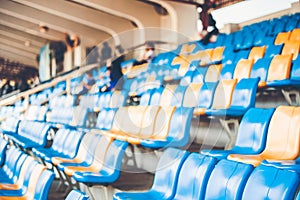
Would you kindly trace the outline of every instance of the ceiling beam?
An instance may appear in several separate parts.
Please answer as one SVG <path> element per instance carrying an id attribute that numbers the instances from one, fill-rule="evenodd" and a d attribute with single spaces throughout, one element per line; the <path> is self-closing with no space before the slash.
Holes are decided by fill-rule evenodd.
<path id="1" fill-rule="evenodd" d="M 9 45 L 4 44 L 0 43 L 0 47 L 1 51 L 4 50 L 9 52 L 14 53 L 19 56 L 21 57 L 25 57 L 33 60 L 36 60 L 36 57 L 37 55 L 33 53 L 27 52 L 25 52 L 21 49 L 12 47 Z"/>
<path id="2" fill-rule="evenodd" d="M 18 3 L 5 0 L 1 0 L 0 14 L 1 13 L 12 16 L 16 18 L 21 19 L 36 25 L 41 25 L 41 24 L 45 25 L 49 27 L 49 33 L 52 29 L 58 32 L 62 35 L 55 40 L 64 40 L 64 33 L 68 32 L 75 33 L 79 34 L 82 40 L 86 41 L 89 45 L 95 44 L 95 42 L 99 42 L 99 40 L 103 40 L 103 38 L 106 38 L 110 35 L 99 30 L 77 23 L 73 21 L 67 20 L 58 16 L 53 15 L 24 5 Z"/>
<path id="3" fill-rule="evenodd" d="M 25 43 L 22 42 L 18 40 L 10 38 L 0 34 L 0 43 L 4 44 L 9 45 L 12 47 L 14 47 L 22 50 L 26 52 L 34 53 L 35 54 L 39 54 L 39 48 L 34 46 L 25 46 Z"/>

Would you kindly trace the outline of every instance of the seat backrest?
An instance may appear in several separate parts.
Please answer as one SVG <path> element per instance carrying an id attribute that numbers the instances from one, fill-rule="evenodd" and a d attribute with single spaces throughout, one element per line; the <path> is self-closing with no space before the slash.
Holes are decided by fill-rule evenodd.
<path id="1" fill-rule="evenodd" d="M 244 78 L 249 78 L 250 76 L 250 75 L 254 61 L 251 59 L 252 60 L 241 59 L 237 64 L 234 71 L 233 78 L 234 79 L 238 79 L 238 81 Z"/>
<path id="2" fill-rule="evenodd" d="M 184 95 L 183 100 L 183 107 L 197 107 L 198 103 L 198 99 L 200 91 L 201 86 L 202 88 L 203 83 L 193 83 L 189 84 Z"/>
<path id="3" fill-rule="evenodd" d="M 26 111 L 25 114 L 25 119 L 28 120 L 45 121 L 46 117 L 46 114 L 48 110 L 48 107 L 46 106 L 30 105 Z"/>
<path id="4" fill-rule="evenodd" d="M 207 69 L 204 80 L 206 81 L 204 82 L 217 82 L 219 80 L 221 71 L 222 69 L 222 64 L 217 64 L 219 65 L 210 65 Z"/>
<path id="5" fill-rule="evenodd" d="M 191 83 L 194 75 L 194 72 L 196 71 L 192 70 L 188 70 L 185 74 L 181 79 L 179 85 L 186 86 Z"/>
<path id="6" fill-rule="evenodd" d="M 184 162 L 179 175 L 177 188 L 176 193 L 174 199 L 204 199 L 205 192 L 207 183 L 210 175 L 216 163 L 216 159 L 212 157 L 202 155 L 198 153 L 191 153 Z"/>
<path id="7" fill-rule="evenodd" d="M 2 121 L 1 127 L 1 131 L 5 133 L 5 132 L 10 133 L 17 133 L 20 121 L 17 117 L 11 116 L 13 117 L 7 117 L 5 121 L 3 123 Z"/>
<path id="8" fill-rule="evenodd" d="M 232 100 L 231 104 L 230 109 L 241 109 L 246 110 L 250 108 L 255 106 L 256 97 L 256 93 L 258 86 L 259 78 L 249 78 L 247 79 L 242 79 L 237 83 L 232 96 Z"/>
<path id="9" fill-rule="evenodd" d="M 232 151 L 237 152 L 240 154 L 258 154 L 262 152 L 264 150 L 266 142 L 269 123 L 273 114 L 274 110 L 274 109 L 251 108 L 245 113 L 243 117 L 239 126 L 237 137 L 235 145 L 232 149 Z"/>
<path id="10" fill-rule="evenodd" d="M 223 58 L 223 54 L 225 47 L 223 46 L 218 46 L 220 47 L 216 47 L 213 51 L 213 53 L 211 59 L 213 61 L 221 61 Z"/>
<path id="11" fill-rule="evenodd" d="M 48 170 L 44 170 L 40 176 L 36 185 L 34 196 L 34 199 L 45 200 L 49 199 L 48 198 L 48 195 L 53 181 L 55 176 L 55 175 L 52 171 Z"/>
<path id="12" fill-rule="evenodd" d="M 16 181 L 15 183 L 20 187 L 21 186 L 24 184 L 24 179 L 28 169 L 29 165 L 33 164 L 34 158 L 30 156 L 24 154 L 22 155 L 21 155 L 16 164 L 16 166 L 14 172 L 14 177 Z"/>
<path id="13" fill-rule="evenodd" d="M 106 130 L 110 130 L 112 126 L 115 115 L 117 111 L 117 109 L 115 108 L 103 108 L 98 115 L 97 120 L 96 127 L 97 129 Z"/>
<path id="14" fill-rule="evenodd" d="M 271 58 L 275 56 L 275 55 L 279 55 L 281 53 L 283 46 L 284 45 L 273 45 L 271 44 L 267 46 L 265 54 L 265 56 L 263 57 L 267 58 Z"/>
<path id="15" fill-rule="evenodd" d="M 187 44 L 182 44 L 180 48 L 179 46 L 180 50 L 180 53 L 178 54 L 189 54 L 193 52 L 196 47 L 196 44 L 191 43 L 193 44 L 185 43 Z"/>
<path id="16" fill-rule="evenodd" d="M 291 33 L 289 40 L 292 41 L 300 41 L 300 28 L 295 28 Z"/>
<path id="17" fill-rule="evenodd" d="M 298 56 L 300 48 L 300 41 L 289 41 L 285 43 L 281 53 L 281 55 L 287 55 L 291 54 L 293 55 L 292 59 L 295 60 Z"/>
<path id="18" fill-rule="evenodd" d="M 147 106 L 147 107 L 142 117 L 142 123 L 140 129 L 140 135 L 136 136 L 138 137 L 147 138 L 151 136 L 154 132 L 156 130 L 154 130 L 156 122 L 156 119 L 159 112 L 160 108 L 159 106 Z"/>
<path id="19" fill-rule="evenodd" d="M 290 79 L 297 81 L 300 81 L 300 56 L 298 55 L 297 59 L 292 62 L 292 68 L 291 72 Z"/>
<path id="20" fill-rule="evenodd" d="M 257 47 L 253 47 L 250 52 L 248 58 L 250 60 L 254 60 L 254 63 L 259 59 L 263 58 L 266 50 L 266 46 L 255 46 Z"/>
<path id="21" fill-rule="evenodd" d="M 139 105 L 142 106 L 146 106 L 150 104 L 150 100 L 152 95 L 152 92 L 156 89 L 150 89 L 152 90 L 147 90 L 147 91 L 143 93 L 140 99 Z"/>
<path id="22" fill-rule="evenodd" d="M 38 163 L 34 166 L 32 173 L 31 171 L 30 176 L 27 187 L 27 195 L 29 199 L 34 199 L 36 188 L 38 193 L 42 193 L 44 191 L 39 191 L 39 189 L 42 190 L 44 184 L 47 184 L 42 182 L 39 182 L 40 177 L 41 179 L 42 174 L 46 169 L 46 167 Z M 51 171 L 52 176 L 52 180 L 54 179 L 54 175 Z M 37 185 L 40 184 L 39 186 Z M 39 196 L 38 194 L 37 196 Z M 43 178 L 42 179 L 43 181 Z"/>
<path id="23" fill-rule="evenodd" d="M 126 149 L 128 145 L 128 143 L 123 141 L 115 140 L 109 145 L 109 147 L 106 154 L 104 164 L 102 168 L 110 178 L 109 181 L 109 182 L 113 182 L 117 180 L 120 175 L 121 168 L 122 164 L 122 160 Z"/>
<path id="24" fill-rule="evenodd" d="M 174 96 L 171 99 L 171 106 L 175 106 L 179 107 L 182 106 L 183 97 L 187 87 L 186 86 L 178 85 L 174 92 L 172 96 Z M 163 98 L 160 99 L 163 100 Z"/>
<path id="25" fill-rule="evenodd" d="M 153 189 L 160 192 L 164 194 L 164 198 L 167 199 L 171 199 L 174 197 L 178 180 L 178 176 L 182 166 L 189 153 L 186 151 L 181 150 L 172 148 L 167 148 L 163 153 L 158 162 L 153 183 L 152 188 Z"/>
<path id="26" fill-rule="evenodd" d="M 166 86 L 163 90 L 160 97 L 159 105 L 162 106 L 171 106 L 172 99 L 174 98 L 175 91 L 178 86 L 176 85 L 166 85 Z M 155 105 L 153 104 L 152 104 L 150 105 Z"/>
<path id="27" fill-rule="evenodd" d="M 209 178 L 204 199 L 219 199 L 234 200 L 241 199 L 243 190 L 248 178 L 251 173 L 253 169 L 252 165 L 236 162 L 224 159 L 219 161 L 215 166 Z"/>
<path id="28" fill-rule="evenodd" d="M 63 146 L 63 154 L 66 155 L 71 158 L 75 156 L 78 150 L 79 146 L 80 143 L 84 134 L 84 132 L 83 131 L 75 130 L 70 130 Z"/>
<path id="29" fill-rule="evenodd" d="M 5 160 L 6 151 L 7 149 L 8 143 L 4 138 L 0 137 L 0 166 L 2 166 Z"/>
<path id="30" fill-rule="evenodd" d="M 195 83 L 203 83 L 205 80 L 205 76 L 207 72 L 208 68 L 206 67 L 200 67 L 199 69 L 199 67 L 195 69 L 193 76 L 192 82 Z"/>
<path id="31" fill-rule="evenodd" d="M 170 138 L 170 143 L 167 145 L 170 146 L 182 147 L 184 146 L 189 142 L 191 121 L 193 116 L 193 108 L 177 107 L 173 115 L 171 120 L 169 132 L 167 137 Z"/>
<path id="32" fill-rule="evenodd" d="M 296 172 L 287 170 L 282 170 L 274 167 L 259 165 L 254 170 L 250 176 L 245 186 L 242 198 L 243 200 L 258 199 L 278 199 L 282 200 L 287 199 L 294 199 L 295 194 L 300 181 L 299 176 Z"/>
<path id="33" fill-rule="evenodd" d="M 267 81 L 281 80 L 288 79 L 289 79 L 292 60 L 292 56 L 291 54 L 289 55 L 278 55 L 273 58 L 270 64 L 268 71 Z"/>
<path id="34" fill-rule="evenodd" d="M 200 90 L 198 98 L 197 107 L 204 108 L 210 108 L 212 105 L 214 97 L 215 91 L 219 83 L 220 82 L 215 82 L 211 83 L 207 82 L 208 83 L 203 84 Z"/>
<path id="35" fill-rule="evenodd" d="M 7 174 L 11 177 L 15 167 L 15 165 L 17 162 L 17 161 L 21 155 L 22 154 L 21 151 L 16 148 L 17 147 L 12 146 L 7 150 L 6 154 L 6 158 L 3 166 L 3 169 L 6 173 Z"/>
<path id="36" fill-rule="evenodd" d="M 275 45 L 277 45 L 287 42 L 289 40 L 291 33 L 292 32 L 280 32 L 282 33 L 278 33 L 274 42 Z"/>
<path id="37" fill-rule="evenodd" d="M 84 193 L 78 190 L 74 189 L 67 195 L 67 196 L 65 200 L 89 200 L 88 194 L 87 196 L 85 193 Z"/>
<path id="38" fill-rule="evenodd" d="M 160 105 L 160 101 L 162 93 L 164 90 L 164 88 L 162 87 L 158 88 L 156 88 L 152 93 L 151 99 L 150 100 L 150 104 L 148 105 Z"/>
<path id="39" fill-rule="evenodd" d="M 58 152 L 62 152 L 63 150 L 64 144 L 68 136 L 69 130 L 69 129 L 60 128 L 55 134 L 53 141 L 53 142 L 50 148 L 55 151 Z"/>
<path id="40" fill-rule="evenodd" d="M 157 116 L 155 120 L 154 131 L 152 135 L 151 136 L 152 139 L 165 139 L 167 136 L 169 132 L 170 127 L 171 119 L 176 108 L 173 106 L 165 106 L 160 108 L 157 114 Z"/>
<path id="41" fill-rule="evenodd" d="M 232 79 L 234 80 L 221 80 L 218 84 L 214 94 L 213 101 L 213 103 L 211 107 L 213 109 L 226 109 L 230 107 L 232 99 L 233 92 L 237 82 L 237 79 Z"/>
<path id="42" fill-rule="evenodd" d="M 117 108 L 125 105 L 126 104 L 127 96 L 128 92 L 122 91 L 114 91 L 111 97 L 110 103 L 110 107 L 113 108 Z"/>
<path id="43" fill-rule="evenodd" d="M 220 74 L 220 79 L 223 80 L 229 80 L 233 79 L 233 75 L 235 70 L 236 64 L 234 63 L 229 64 L 223 65 L 223 67 Z"/>
<path id="44" fill-rule="evenodd" d="M 284 106 L 278 106 L 273 115 L 269 126 L 268 133 L 265 150 L 261 154 L 262 157 L 266 159 L 287 160 L 293 160 L 299 156 L 300 148 L 300 107 Z"/>
<path id="45" fill-rule="evenodd" d="M 263 82 L 267 80 L 268 70 L 271 62 L 271 58 L 263 58 L 258 60 L 257 61 L 254 65 L 253 65 L 250 76 L 252 78 L 260 78 L 260 81 Z"/>
<path id="46" fill-rule="evenodd" d="M 80 106 L 75 106 L 77 107 L 71 107 L 72 111 L 71 114 L 71 121 L 67 124 L 69 125 L 78 127 L 82 127 L 86 125 L 87 118 L 88 114 L 88 109 Z"/>

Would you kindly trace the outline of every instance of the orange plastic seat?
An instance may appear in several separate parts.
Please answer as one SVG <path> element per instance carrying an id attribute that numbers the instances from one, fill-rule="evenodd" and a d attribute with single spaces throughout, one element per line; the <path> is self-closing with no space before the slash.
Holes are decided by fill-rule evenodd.
<path id="1" fill-rule="evenodd" d="M 300 41 L 289 41 L 285 43 L 283 48 L 282 51 L 281 55 L 287 55 L 292 54 L 293 56 L 293 60 L 295 60 L 298 56 L 300 48 Z"/>
<path id="2" fill-rule="evenodd" d="M 262 160 L 295 160 L 299 156 L 300 152 L 300 107 L 286 106 L 279 106 L 275 111 L 272 117 L 271 121 L 269 125 L 266 144 L 265 150 L 261 154 L 255 155 L 250 155 L 232 154 L 228 156 L 228 159 L 246 163 L 256 166 L 260 164 Z"/>
<path id="3" fill-rule="evenodd" d="M 217 64 L 219 65 L 210 65 L 207 70 L 205 76 L 205 82 L 217 82 L 219 79 L 222 68 L 222 64 Z"/>
<path id="4" fill-rule="evenodd" d="M 220 61 L 223 59 L 223 54 L 225 47 L 223 46 L 219 47 L 216 47 L 215 50 L 214 48 L 211 56 L 211 59 L 213 62 Z"/>
<path id="5" fill-rule="evenodd" d="M 185 54 L 191 54 L 194 50 L 196 48 L 196 44 L 183 44 L 181 48 L 180 54 L 184 55 Z"/>
<path id="6" fill-rule="evenodd" d="M 266 46 L 258 46 L 260 47 L 256 46 L 258 47 L 253 47 L 250 52 L 248 58 L 250 61 L 251 59 L 254 60 L 255 63 L 258 59 L 263 58 L 266 50 Z"/>
<path id="7" fill-rule="evenodd" d="M 164 89 L 161 95 L 160 102 L 160 104 L 158 105 L 165 106 L 171 106 L 172 98 L 174 98 L 174 95 L 177 85 L 167 85 Z"/>
<path id="8" fill-rule="evenodd" d="M 295 29 L 291 32 L 290 39 L 288 40 L 293 41 L 300 41 L 300 28 L 297 28 Z"/>
<path id="9" fill-rule="evenodd" d="M 230 107 L 232 99 L 233 92 L 235 87 L 237 83 L 237 79 L 234 79 L 230 80 L 221 80 L 218 84 L 214 94 L 213 105 L 212 103 L 211 109 L 226 109 Z"/>
<path id="10" fill-rule="evenodd" d="M 280 32 L 282 33 L 278 33 L 274 42 L 275 45 L 279 45 L 288 41 L 290 37 L 291 33 L 292 32 Z"/>
<path id="11" fill-rule="evenodd" d="M 183 107 L 197 107 L 198 103 L 198 98 L 200 91 L 201 86 L 202 88 L 203 83 L 191 83 L 187 88 L 183 98 Z"/>
<path id="12" fill-rule="evenodd" d="M 249 78 L 250 76 L 250 75 L 254 61 L 251 59 L 252 60 L 241 59 L 237 64 L 234 71 L 233 77 L 234 79 L 238 79 L 238 81 L 244 78 Z"/>
<path id="13" fill-rule="evenodd" d="M 270 81 L 281 80 L 288 79 L 290 76 L 290 72 L 292 60 L 292 56 L 291 54 L 289 55 L 278 55 L 273 58 L 270 64 L 268 71 L 267 82 Z"/>

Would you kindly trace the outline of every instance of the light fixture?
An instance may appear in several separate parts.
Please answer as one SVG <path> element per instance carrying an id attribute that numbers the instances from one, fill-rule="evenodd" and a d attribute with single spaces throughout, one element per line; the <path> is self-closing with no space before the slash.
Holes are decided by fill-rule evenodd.
<path id="1" fill-rule="evenodd" d="M 41 33 L 45 33 L 49 31 L 49 27 L 45 25 L 41 25 L 39 26 L 39 30 Z"/>

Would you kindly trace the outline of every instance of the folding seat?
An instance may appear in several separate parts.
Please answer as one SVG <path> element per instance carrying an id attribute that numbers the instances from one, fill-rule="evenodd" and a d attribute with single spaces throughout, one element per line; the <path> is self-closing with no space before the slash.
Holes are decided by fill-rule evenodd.
<path id="1" fill-rule="evenodd" d="M 117 111 L 117 108 L 103 108 L 99 114 L 98 113 L 97 122 L 95 127 L 96 129 L 105 130 L 109 130 L 111 129 L 114 117 Z"/>
<path id="2" fill-rule="evenodd" d="M 46 120 L 46 116 L 48 109 L 48 107 L 46 106 L 30 105 L 25 112 L 24 120 L 25 118 L 25 120 L 38 121 L 44 121 Z"/>
<path id="3" fill-rule="evenodd" d="M 233 148 L 229 150 L 201 150 L 201 154 L 207 155 L 215 157 L 219 159 L 224 159 L 230 154 L 259 154 L 264 150 L 267 137 L 267 132 L 270 120 L 273 114 L 274 109 L 250 108 L 243 117 L 239 126 L 237 137 L 235 144 Z"/>
<path id="4" fill-rule="evenodd" d="M 161 67 L 162 66 L 170 66 L 171 63 L 174 58 L 175 57 L 179 54 L 178 53 L 172 52 L 163 52 L 161 53 L 160 53 L 153 59 L 151 63 L 155 65 L 157 65 Z"/>
<path id="5" fill-rule="evenodd" d="M 194 72 L 196 71 L 192 70 L 188 70 L 185 74 L 181 79 L 179 85 L 181 85 L 185 86 L 191 83 L 194 75 Z"/>
<path id="6" fill-rule="evenodd" d="M 34 162 L 30 165 L 29 165 L 27 169 L 27 173 L 25 174 L 24 181 L 22 188 L 18 190 L 0 190 L 0 198 L 3 199 L 38 199 L 45 200 L 48 198 L 48 194 L 53 180 L 54 180 L 54 173 L 50 171 L 45 169 L 45 167 L 39 164 L 35 161 L 32 161 Z"/>
<path id="7" fill-rule="evenodd" d="M 126 138 L 127 141 L 132 144 L 140 144 L 141 140 L 152 139 L 158 139 L 158 140 L 166 138 L 169 131 L 170 124 L 172 116 L 174 112 L 175 108 L 174 106 L 162 106 L 164 107 L 156 106 L 148 106 L 143 114 L 138 135 L 128 136 Z"/>
<path id="8" fill-rule="evenodd" d="M 273 29 L 271 33 L 269 34 L 272 35 L 277 35 L 281 33 L 285 30 L 285 26 L 286 20 L 280 19 L 274 19 L 272 25 L 273 25 Z"/>
<path id="9" fill-rule="evenodd" d="M 128 145 L 128 143 L 123 141 L 114 140 L 109 146 L 106 152 L 104 159 L 101 164 L 102 166 L 99 170 L 99 167 L 89 168 L 82 170 L 74 172 L 73 176 L 72 177 L 78 182 L 84 183 L 88 185 L 106 184 L 115 182 L 118 178 L 119 178 L 122 164 L 122 160 L 126 149 Z"/>
<path id="10" fill-rule="evenodd" d="M 217 37 L 217 39 L 215 43 L 215 46 L 223 46 L 224 41 L 226 41 L 226 37 L 227 35 L 223 33 L 220 33 Z"/>
<path id="11" fill-rule="evenodd" d="M 236 54 L 234 53 L 232 48 L 229 46 L 230 47 L 226 46 L 226 48 L 223 53 L 223 58 L 222 63 L 223 67 L 228 64 L 232 64 L 234 62 Z"/>
<path id="12" fill-rule="evenodd" d="M 242 59 L 247 59 L 249 55 L 250 50 L 241 50 L 237 52 L 234 58 L 234 61 L 232 63 L 236 64 L 237 63 Z"/>
<path id="13" fill-rule="evenodd" d="M 146 191 L 126 192 L 118 192 L 114 194 L 113 199 L 117 200 L 126 199 L 173 199 L 176 191 L 176 187 L 178 182 L 178 176 L 183 164 L 189 153 L 186 151 L 181 150 L 172 148 L 167 148 L 163 153 L 159 160 L 156 170 L 154 178 L 153 184 L 150 190 Z"/>
<path id="14" fill-rule="evenodd" d="M 217 64 L 219 65 L 210 65 L 207 70 L 205 74 L 204 82 L 217 82 L 219 80 L 221 71 L 222 69 L 222 64 Z"/>
<path id="15" fill-rule="evenodd" d="M 200 90 L 204 83 L 193 83 L 189 84 L 184 95 L 182 105 L 184 107 L 197 107 L 198 103 L 198 101 Z"/>
<path id="16" fill-rule="evenodd" d="M 251 49 L 249 54 L 248 57 L 249 60 L 253 59 L 254 61 L 254 63 L 259 59 L 263 58 L 266 50 L 266 46 L 256 46 Z"/>
<path id="17" fill-rule="evenodd" d="M 261 154 L 254 155 L 229 154 L 228 159 L 237 161 L 251 164 L 255 166 L 259 165 L 262 160 L 293 160 L 297 158 L 299 154 L 300 150 L 300 107 L 284 106 L 279 106 L 275 111 L 271 119 L 268 130 L 268 134 L 264 151 Z"/>
<path id="18" fill-rule="evenodd" d="M 233 79 L 237 79 L 239 82 L 241 79 L 248 78 L 250 77 L 250 75 L 254 61 L 252 59 L 250 60 L 242 59 L 240 60 L 239 60 L 235 67 L 233 75 Z"/>
<path id="19" fill-rule="evenodd" d="M 219 82 L 209 83 L 207 82 L 202 85 L 197 99 L 196 100 L 196 106 L 194 110 L 194 115 L 198 116 L 199 115 L 205 115 L 205 114 L 206 109 L 208 109 L 212 107 L 215 91 L 216 89 L 219 84 Z M 184 105 L 189 104 L 189 105 L 193 105 L 194 100 L 193 99 L 191 103 L 188 99 L 184 99 Z"/>
<path id="20" fill-rule="evenodd" d="M 173 94 L 171 99 L 171 103 L 170 106 L 174 106 L 178 107 L 182 106 L 183 97 L 187 87 L 185 86 L 178 85 L 175 90 Z M 163 100 L 163 98 L 160 99 Z"/>
<path id="21" fill-rule="evenodd" d="M 89 196 L 86 194 L 78 190 L 74 189 L 67 195 L 67 196 L 65 200 L 89 200 Z"/>
<path id="22" fill-rule="evenodd" d="M 300 82 L 300 56 L 298 55 L 297 59 L 292 61 L 292 67 L 291 74 L 290 78 L 294 85 L 295 84 L 299 84 Z"/>
<path id="23" fill-rule="evenodd" d="M 255 107 L 256 92 L 258 87 L 259 78 L 250 78 L 248 79 L 241 79 L 236 85 L 234 80 L 227 84 L 221 85 L 219 86 L 223 87 L 224 91 L 218 91 L 218 87 L 216 90 L 214 98 L 214 101 L 211 109 L 207 109 L 205 113 L 208 115 L 219 116 L 233 116 L 235 117 L 244 115 L 250 108 Z"/>
<path id="24" fill-rule="evenodd" d="M 261 165 L 274 167 L 280 169 L 288 170 L 290 171 L 294 171 L 300 174 L 300 158 L 298 155 L 297 159 L 293 160 L 287 160 L 273 161 L 263 160 L 261 164 Z"/>
<path id="25" fill-rule="evenodd" d="M 295 60 L 298 56 L 300 48 L 300 40 L 298 41 L 289 41 L 285 43 L 281 53 L 281 55 L 287 55 L 292 54 L 293 56 L 293 60 Z"/>
<path id="26" fill-rule="evenodd" d="M 165 88 L 162 87 L 158 88 L 154 90 L 153 90 L 149 105 L 159 105 L 160 103 L 161 96 L 163 91 L 165 90 L 163 89 Z"/>
<path id="27" fill-rule="evenodd" d="M 153 91 L 157 89 L 150 89 L 152 90 L 147 90 L 147 91 L 143 93 L 140 99 L 139 104 L 141 106 L 145 106 L 150 105 L 150 101 L 152 94 Z"/>
<path id="28" fill-rule="evenodd" d="M 47 142 L 47 137 L 49 130 L 50 132 L 51 126 L 48 124 L 43 122 L 31 121 L 24 120 L 20 122 L 17 134 L 8 135 L 9 139 L 13 140 L 16 143 L 23 148 L 28 149 L 35 147 L 41 146 L 42 147 L 46 146 Z"/>
<path id="29" fill-rule="evenodd" d="M 290 74 L 291 70 L 292 56 L 291 54 L 287 55 L 278 55 L 273 58 L 270 64 L 268 71 L 267 82 L 267 86 L 281 86 L 287 84 L 284 82 L 289 82 Z"/>
<path id="30" fill-rule="evenodd" d="M 266 49 L 265 56 L 263 57 L 267 58 L 271 58 L 277 55 L 280 55 L 283 48 L 283 45 L 268 45 Z"/>
<path id="31" fill-rule="evenodd" d="M 297 188 L 300 182 L 299 175 L 295 172 L 262 165 L 259 165 L 254 169 L 247 182 L 244 188 L 242 199 L 248 200 L 253 199 L 293 199 L 296 195 Z"/>
<path id="32" fill-rule="evenodd" d="M 0 137 L 0 168 L 4 163 L 6 155 L 6 151 L 7 149 L 8 143 L 4 138 Z"/>
<path id="33" fill-rule="evenodd" d="M 232 161 L 228 160 L 220 160 L 215 166 L 209 178 L 206 190 L 204 199 L 229 199 L 234 200 L 241 199 L 243 193 L 244 187 L 250 175 L 253 170 L 253 166 L 246 164 Z"/>
<path id="34" fill-rule="evenodd" d="M 195 69 L 194 72 L 192 80 L 193 83 L 203 83 L 205 80 L 205 74 L 207 73 L 208 67 L 199 67 Z"/>
<path id="35" fill-rule="evenodd" d="M 299 20 L 291 18 L 286 22 L 285 29 L 286 32 L 292 31 L 297 28 L 297 21 Z"/>
<path id="36" fill-rule="evenodd" d="M 289 40 L 291 33 L 292 32 L 282 32 L 278 34 L 275 39 L 274 44 L 277 45 L 283 44 L 287 42 Z"/>
<path id="37" fill-rule="evenodd" d="M 112 92 L 103 92 L 105 93 L 100 93 L 98 97 L 94 99 L 95 103 L 94 101 L 95 108 L 94 106 L 94 112 L 98 112 L 102 110 L 101 109 L 108 107 L 109 107 L 112 95 Z"/>
<path id="38" fill-rule="evenodd" d="M 196 153 L 191 153 L 185 161 L 181 169 L 179 174 L 177 187 L 175 197 L 173 198 L 174 200 L 189 199 L 204 199 L 205 192 L 207 183 L 210 175 L 217 161 L 212 157 L 206 156 Z"/>
<path id="39" fill-rule="evenodd" d="M 184 43 L 186 44 L 179 45 L 178 48 L 179 51 L 178 54 L 183 55 L 191 54 L 194 50 L 195 49 L 197 44 L 195 43 Z"/>
<path id="40" fill-rule="evenodd" d="M 193 114 L 193 108 L 190 108 L 178 107 L 173 114 L 170 123 L 169 127 L 158 125 L 162 123 L 163 122 L 158 122 L 155 124 L 154 135 L 150 138 L 152 139 L 144 139 L 140 141 L 141 145 L 147 148 L 151 148 L 174 147 L 184 147 L 189 142 L 190 134 L 190 127 Z M 166 128 L 170 129 L 169 130 L 165 132 Z"/>
<path id="41" fill-rule="evenodd" d="M 211 62 L 212 60 L 213 64 L 219 64 L 221 63 L 223 58 L 223 54 L 225 47 L 223 46 L 218 46 L 220 47 L 216 47 L 213 51 L 213 53 L 211 57 Z"/>
<path id="42" fill-rule="evenodd" d="M 250 78 L 260 78 L 260 81 L 258 85 L 260 87 L 265 87 L 267 79 L 268 71 L 272 58 L 264 58 L 257 60 L 254 64 L 251 71 Z"/>
<path id="43" fill-rule="evenodd" d="M 220 80 L 229 80 L 233 79 L 233 76 L 236 65 L 237 64 L 233 63 L 231 64 L 227 64 L 224 66 L 223 67 L 220 74 Z"/>
<path id="44" fill-rule="evenodd" d="M 244 33 L 244 39 L 240 45 L 239 49 L 243 50 L 247 49 L 251 49 L 253 45 L 254 41 L 254 37 L 252 31 L 248 30 L 248 32 Z"/>
<path id="45" fill-rule="evenodd" d="M 111 97 L 109 107 L 112 108 L 117 108 L 123 106 L 125 106 L 128 94 L 128 92 L 126 91 L 117 91 L 117 90 L 113 92 Z"/>
<path id="46" fill-rule="evenodd" d="M 6 135 L 17 134 L 19 124 L 20 120 L 16 117 L 12 116 L 13 117 L 7 117 L 6 120 L 2 121 L 0 130 L 1 132 L 2 133 Z"/>
<path id="47" fill-rule="evenodd" d="M 289 40 L 292 41 L 300 41 L 300 28 L 294 28 L 296 29 L 292 30 Z"/>
<path id="48" fill-rule="evenodd" d="M 211 108 L 205 110 L 205 114 L 212 113 L 214 110 L 225 109 L 229 108 L 231 104 L 234 88 L 236 87 L 237 81 L 238 80 L 234 79 L 232 80 L 221 80 L 218 84 L 215 90 L 213 97 L 213 101 L 211 107 Z"/>
<path id="49" fill-rule="evenodd" d="M 177 87 L 180 87 L 176 85 L 166 85 L 164 89 L 161 94 L 160 98 L 159 105 L 164 106 L 171 106 L 173 99 L 175 96 L 175 91 Z M 152 103 L 151 103 L 151 105 L 157 105 Z"/>

